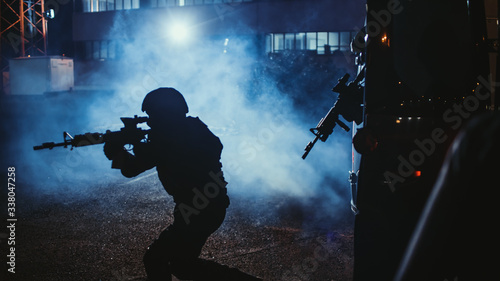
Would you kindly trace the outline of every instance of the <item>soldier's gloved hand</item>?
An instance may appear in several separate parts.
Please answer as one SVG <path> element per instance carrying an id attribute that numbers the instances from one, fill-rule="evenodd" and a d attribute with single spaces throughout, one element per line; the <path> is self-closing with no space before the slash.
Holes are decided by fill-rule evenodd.
<path id="1" fill-rule="evenodd" d="M 134 145 L 133 149 L 134 155 L 142 158 L 150 156 L 152 152 L 151 151 L 151 147 L 147 144 L 142 143 L 138 143 Z"/>
<path id="2" fill-rule="evenodd" d="M 118 154 L 123 152 L 124 151 L 124 147 L 120 143 L 112 142 L 107 142 L 104 144 L 104 148 L 103 148 L 105 156 L 110 160 L 113 160 Z"/>

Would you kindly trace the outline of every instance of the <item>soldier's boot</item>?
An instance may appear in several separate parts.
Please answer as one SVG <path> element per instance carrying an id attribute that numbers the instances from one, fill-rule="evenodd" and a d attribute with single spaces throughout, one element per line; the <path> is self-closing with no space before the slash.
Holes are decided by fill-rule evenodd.
<path id="1" fill-rule="evenodd" d="M 144 256 L 143 261 L 147 275 L 147 281 L 172 281 L 171 268 L 169 261 L 164 257 L 160 254 L 158 254 L 156 250 L 150 246 L 147 250 Z"/>

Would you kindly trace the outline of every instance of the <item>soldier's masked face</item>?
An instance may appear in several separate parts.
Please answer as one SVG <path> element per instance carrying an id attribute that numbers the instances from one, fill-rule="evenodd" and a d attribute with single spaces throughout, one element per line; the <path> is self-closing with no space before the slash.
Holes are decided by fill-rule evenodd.
<path id="1" fill-rule="evenodd" d="M 148 122 L 147 121 L 148 126 L 155 130 L 155 129 L 166 130 L 176 130 L 182 127 L 186 118 L 185 114 L 181 114 L 169 111 L 146 111 L 149 117 Z"/>

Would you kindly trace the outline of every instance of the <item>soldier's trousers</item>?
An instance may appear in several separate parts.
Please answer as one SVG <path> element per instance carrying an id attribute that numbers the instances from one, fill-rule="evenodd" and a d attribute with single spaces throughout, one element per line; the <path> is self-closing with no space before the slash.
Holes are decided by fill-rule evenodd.
<path id="1" fill-rule="evenodd" d="M 189 209 L 195 207 L 187 205 L 176 204 L 174 211 L 174 222 L 163 231 L 158 238 L 149 246 L 143 259 L 147 275 L 149 281 L 162 281 L 171 280 L 172 274 L 182 280 L 216 280 L 220 277 L 215 277 L 222 268 L 219 268 L 212 263 L 198 258 L 205 243 L 208 237 L 220 227 L 226 215 L 226 209 L 229 204 L 229 200 L 226 195 L 224 200 L 218 200 L 201 209 Z"/>

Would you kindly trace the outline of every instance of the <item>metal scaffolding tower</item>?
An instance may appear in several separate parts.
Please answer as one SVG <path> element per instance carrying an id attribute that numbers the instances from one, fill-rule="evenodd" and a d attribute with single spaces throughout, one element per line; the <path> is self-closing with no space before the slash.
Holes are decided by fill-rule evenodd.
<path id="1" fill-rule="evenodd" d="M 1 18 L 0 23 L 0 52 L 1 56 L 0 71 L 0 91 L 4 92 L 5 87 L 9 87 L 9 85 L 4 85 L 4 74 L 9 70 L 9 59 L 18 57 L 47 56 L 47 15 L 45 9 L 44 0 L 1 0 L 0 5 Z"/>
<path id="2" fill-rule="evenodd" d="M 4 44 L 13 49 L 14 53 L 20 57 L 41 55 L 46 56 L 46 51 L 47 39 L 46 35 L 47 31 L 47 22 L 45 14 L 44 0 L 2 0 L 1 13 L 1 29 L 2 49 Z"/>

